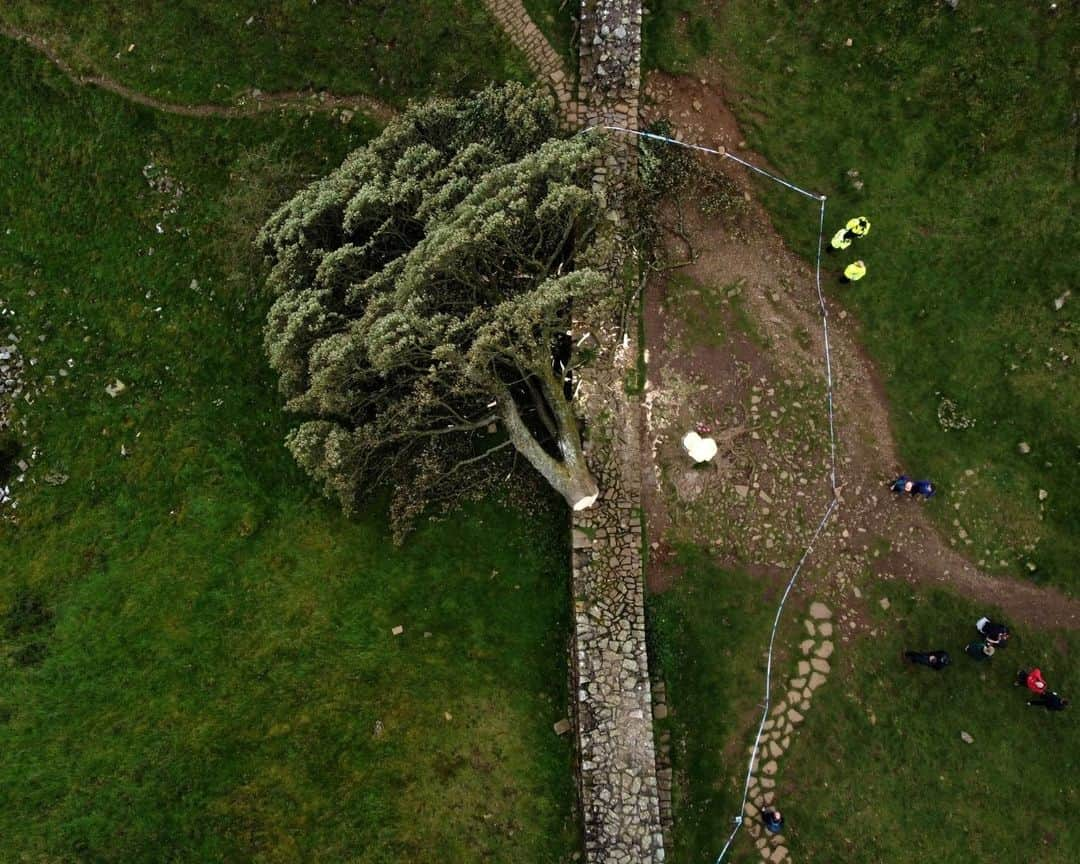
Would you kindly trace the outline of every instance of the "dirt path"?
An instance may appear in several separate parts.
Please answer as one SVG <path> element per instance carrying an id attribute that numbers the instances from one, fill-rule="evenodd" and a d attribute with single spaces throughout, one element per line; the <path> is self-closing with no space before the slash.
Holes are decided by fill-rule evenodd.
<path id="1" fill-rule="evenodd" d="M 821 326 L 811 267 L 785 247 L 753 193 L 745 171 L 727 160 L 712 161 L 735 186 L 723 216 L 708 218 L 693 207 L 685 207 L 683 228 L 698 257 L 672 281 L 652 279 L 646 301 L 649 387 L 646 393 L 646 431 L 655 462 L 646 468 L 647 503 L 654 546 L 653 588 L 662 590 L 671 573 L 664 568 L 668 539 L 682 537 L 713 545 L 722 559 L 740 560 L 775 576 L 788 572 L 829 500 L 827 424 L 823 403 Z M 841 609 L 841 626 L 858 631 L 865 614 L 858 585 L 868 572 L 879 578 L 948 586 L 989 608 L 998 608 L 1014 623 L 1037 627 L 1080 628 L 1080 603 L 1056 590 L 1013 579 L 988 576 L 942 538 L 915 501 L 895 500 L 885 484 L 901 470 L 882 382 L 861 344 L 856 320 L 836 301 L 828 300 L 837 419 L 840 507 L 835 520 L 816 549 L 807 591 L 833 599 Z M 653 103 L 645 118 L 671 117 L 682 140 L 744 152 L 738 127 L 719 91 L 694 79 L 652 75 L 647 87 Z M 698 423 L 720 442 L 720 456 L 707 470 L 689 467 L 678 438 Z M 667 241 L 672 258 L 686 257 L 686 242 L 672 235 Z M 807 219 L 816 223 L 818 204 L 807 199 Z M 827 228 L 846 214 L 827 213 Z M 963 515 L 962 500 L 955 502 L 957 527 Z"/>
<path id="2" fill-rule="evenodd" d="M 323 91 L 291 91 L 265 93 L 253 88 L 244 93 L 234 105 L 204 104 L 188 104 L 167 102 L 134 90 L 108 77 L 96 74 L 85 75 L 78 72 L 42 37 L 5 26 L 0 26 L 0 31 L 5 37 L 25 43 L 45 56 L 76 85 L 96 87 L 114 94 L 131 102 L 174 115 L 202 118 L 227 118 L 250 117 L 266 111 L 277 109 L 326 112 L 345 111 L 358 112 L 385 124 L 399 113 L 395 109 L 375 99 L 365 96 L 339 96 Z"/>

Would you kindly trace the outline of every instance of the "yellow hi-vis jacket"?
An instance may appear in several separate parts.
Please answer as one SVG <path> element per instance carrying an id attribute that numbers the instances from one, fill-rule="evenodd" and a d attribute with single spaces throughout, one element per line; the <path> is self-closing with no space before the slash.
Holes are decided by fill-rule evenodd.
<path id="1" fill-rule="evenodd" d="M 867 269 L 863 261 L 858 260 L 848 265 L 844 270 L 844 275 L 849 281 L 854 282 L 859 280 L 865 276 Z"/>
<path id="2" fill-rule="evenodd" d="M 851 246 L 853 241 L 849 235 L 850 231 L 846 228 L 841 228 L 833 236 L 830 242 L 830 246 L 834 249 L 839 250 L 844 250 Z"/>
<path id="3" fill-rule="evenodd" d="M 865 217 L 861 216 L 850 219 L 846 225 L 846 229 L 852 233 L 857 237 L 864 237 L 869 233 L 871 225 L 869 220 Z"/>

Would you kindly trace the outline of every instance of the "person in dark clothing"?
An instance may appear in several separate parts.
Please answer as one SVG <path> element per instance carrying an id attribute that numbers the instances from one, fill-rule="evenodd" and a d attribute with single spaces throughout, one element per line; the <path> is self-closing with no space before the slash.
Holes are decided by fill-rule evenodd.
<path id="1" fill-rule="evenodd" d="M 982 640 L 976 640 L 965 646 L 964 650 L 966 654 L 976 661 L 982 661 L 990 659 L 995 652 L 995 647 Z"/>
<path id="2" fill-rule="evenodd" d="M 941 649 L 928 652 L 904 651 L 904 657 L 910 662 L 919 665 L 923 665 L 935 670 L 939 671 L 947 666 L 951 663 L 951 659 L 947 651 Z"/>
<path id="3" fill-rule="evenodd" d="M 1027 701 L 1027 706 L 1042 706 L 1051 711 L 1060 711 L 1065 709 L 1069 704 L 1069 700 L 1063 698 L 1054 691 L 1051 691 Z"/>
<path id="4" fill-rule="evenodd" d="M 934 486 L 930 481 L 924 480 L 913 480 L 905 475 L 901 475 L 890 484 L 890 490 L 895 493 L 901 494 L 906 493 L 914 497 L 921 495 L 927 499 L 932 498 L 936 491 Z"/>
<path id="5" fill-rule="evenodd" d="M 984 616 L 976 621 L 976 629 L 989 645 L 996 647 L 1004 647 L 1011 635 L 1011 633 L 1007 625 L 992 620 L 988 617 Z"/>
<path id="6" fill-rule="evenodd" d="M 765 827 L 770 833 L 777 834 L 782 831 L 784 824 L 784 820 L 782 814 L 779 810 L 772 808 L 768 808 L 762 811 L 762 819 Z"/>

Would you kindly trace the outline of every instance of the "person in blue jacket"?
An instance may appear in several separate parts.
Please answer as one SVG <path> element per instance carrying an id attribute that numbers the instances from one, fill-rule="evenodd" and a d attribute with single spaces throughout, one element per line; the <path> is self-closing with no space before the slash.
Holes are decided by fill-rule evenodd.
<path id="1" fill-rule="evenodd" d="M 900 494 L 906 493 L 911 495 L 912 497 L 921 496 L 927 499 L 933 497 L 936 491 L 934 485 L 929 480 L 913 480 L 905 475 L 901 475 L 890 484 L 890 490 L 895 493 Z"/>

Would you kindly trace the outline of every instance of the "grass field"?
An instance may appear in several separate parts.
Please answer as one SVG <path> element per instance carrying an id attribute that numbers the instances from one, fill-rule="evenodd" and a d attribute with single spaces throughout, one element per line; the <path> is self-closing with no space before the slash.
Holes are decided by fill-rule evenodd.
<path id="1" fill-rule="evenodd" d="M 14 485 L 20 524 L 0 523 L 0 860 L 75 862 L 187 861 L 562 862 L 577 848 L 569 741 L 555 737 L 550 725 L 564 714 L 568 592 L 564 510 L 541 496 L 527 513 L 486 503 L 448 523 L 424 525 L 406 549 L 393 548 L 379 503 L 353 522 L 317 496 L 282 446 L 286 425 L 260 343 L 266 305 L 249 239 L 270 208 L 309 177 L 322 174 L 374 130 L 317 119 L 198 122 L 163 116 L 70 84 L 28 49 L 0 42 L 0 142 L 6 171 L 0 189 L 0 290 L 31 366 L 33 405 L 19 404 L 19 457 L 33 461 L 25 483 Z M 111 399 L 104 388 L 118 378 L 128 389 Z"/>
<path id="2" fill-rule="evenodd" d="M 106 0 L 22 0 L 0 7 L 0 21 L 48 37 L 76 67 L 87 64 L 100 73 L 159 98 L 189 103 L 228 102 L 251 87 L 267 92 L 311 88 L 370 95 L 395 106 L 436 94 L 459 95 L 482 87 L 492 80 L 529 79 L 527 64 L 483 8 L 482 0 L 411 0 L 407 4 L 371 0 L 313 3 L 308 0 L 277 0 L 255 4 L 244 0 L 119 2 Z"/>
<path id="3" fill-rule="evenodd" d="M 576 76 L 578 62 L 576 36 L 577 19 L 580 14 L 581 5 L 579 0 L 524 0 L 524 4 L 531 18 L 541 30 L 555 50 L 563 56 L 572 77 Z"/>
<path id="4" fill-rule="evenodd" d="M 961 653 L 982 610 L 941 591 L 915 596 L 904 584 L 864 587 L 880 636 L 838 645 L 829 681 L 821 688 L 777 775 L 777 803 L 785 813 L 792 860 L 854 864 L 909 861 L 967 864 L 973 860 L 1071 862 L 1080 857 L 1080 834 L 1070 814 L 1080 805 L 1080 794 L 1072 781 L 1080 755 L 1070 711 L 1054 714 L 1024 705 L 1024 692 L 1010 686 L 1018 663 L 1037 663 L 1060 692 L 1075 695 L 1080 684 L 1074 661 L 1080 648 L 1080 637 L 1020 632 L 1008 649 L 986 664 L 976 664 Z M 660 725 L 671 730 L 675 775 L 675 822 L 670 859 L 677 864 L 715 860 L 738 809 L 763 675 L 763 656 L 776 597 L 762 595 L 760 580 L 716 568 L 701 551 L 686 549 L 680 554 L 684 572 L 669 592 L 650 598 L 650 617 L 655 629 L 654 655 L 666 680 L 672 715 Z M 954 665 L 940 674 L 900 663 L 902 648 L 940 649 L 951 650 Z M 729 861 L 760 861 L 748 835 L 739 837 Z M 796 644 L 799 613 L 791 606 L 777 645 Z M 793 672 L 793 658 L 776 667 L 781 681 Z M 881 612 L 876 600 L 884 596 L 891 600 L 889 613 Z M 970 746 L 960 739 L 961 730 L 974 737 Z"/>
<path id="5" fill-rule="evenodd" d="M 830 231 L 850 215 L 865 214 L 874 222 L 871 235 L 853 250 L 868 263 L 869 276 L 852 288 L 829 288 L 837 299 L 856 310 L 891 397 L 895 428 L 910 473 L 934 477 L 942 493 L 934 512 L 945 534 L 987 570 L 1021 575 L 1077 593 L 1075 565 L 1080 558 L 1080 468 L 1077 297 L 1055 304 L 1076 283 L 1077 157 L 1075 50 L 1080 30 L 1072 10 L 1052 15 L 1042 3 L 962 4 L 954 14 L 945 4 L 895 0 L 853 17 L 840 2 L 733 1 L 714 13 L 716 41 L 708 56 L 721 66 L 749 143 L 790 179 L 829 194 Z M 763 185 L 761 192 L 794 249 L 813 244 L 803 207 L 793 196 Z M 693 47 L 677 29 L 667 34 L 685 54 Z"/>

